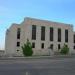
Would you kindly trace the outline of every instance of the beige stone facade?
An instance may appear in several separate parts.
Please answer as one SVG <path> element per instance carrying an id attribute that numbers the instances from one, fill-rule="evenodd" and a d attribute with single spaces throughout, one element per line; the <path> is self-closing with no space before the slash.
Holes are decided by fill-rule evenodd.
<path id="1" fill-rule="evenodd" d="M 55 52 L 58 51 L 58 46 L 60 43 L 60 47 L 61 49 L 64 44 L 65 43 L 67 44 L 70 49 L 70 50 L 69 54 L 70 53 L 74 52 L 74 46 L 73 37 L 74 33 L 73 30 L 73 26 L 71 24 L 67 24 L 55 22 L 45 20 L 41 20 L 32 18 L 28 18 L 28 17 L 24 19 L 24 21 L 20 24 L 12 24 L 10 28 L 7 30 L 6 35 L 5 50 L 7 51 L 5 51 L 7 55 L 12 56 L 17 56 L 15 55 L 20 56 L 24 55 L 22 53 L 21 45 L 22 46 L 25 42 L 26 44 L 26 41 L 28 38 L 31 43 L 35 43 L 35 48 L 33 48 L 34 53 L 32 54 L 35 55 L 49 55 L 49 51 L 48 49 L 52 43 L 53 47 L 53 51 Z M 36 40 L 32 40 L 32 25 L 36 25 Z M 45 28 L 45 39 L 43 42 L 41 39 L 41 27 L 44 26 Z M 53 41 L 50 41 L 50 34 L 49 30 L 50 32 L 50 27 L 54 28 L 53 29 Z M 58 42 L 58 34 L 57 30 L 60 29 L 61 29 L 61 42 Z M 65 42 L 65 35 L 65 30 L 68 30 L 68 42 Z M 19 28 L 21 29 L 20 32 L 20 39 L 17 39 L 17 29 Z M 17 48 L 17 42 L 21 43 L 20 44 L 19 48 L 18 46 Z M 44 43 L 44 48 L 41 48 L 41 44 Z"/>

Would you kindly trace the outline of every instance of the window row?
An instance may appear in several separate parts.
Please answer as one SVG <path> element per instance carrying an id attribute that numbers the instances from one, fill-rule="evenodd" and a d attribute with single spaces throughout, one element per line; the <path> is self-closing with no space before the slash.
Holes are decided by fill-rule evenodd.
<path id="1" fill-rule="evenodd" d="M 17 42 L 16 46 L 19 47 L 20 47 L 20 42 Z M 35 48 L 35 43 L 33 42 L 32 44 L 32 48 Z M 44 43 L 42 43 L 41 47 L 43 50 L 44 47 Z"/>
<path id="2" fill-rule="evenodd" d="M 32 40 L 36 40 L 36 25 L 32 25 Z M 41 40 L 44 41 L 45 39 L 45 26 L 41 26 Z M 53 27 L 50 27 L 50 32 L 49 30 L 50 35 L 49 33 L 50 41 L 53 41 L 54 35 L 54 31 Z M 58 42 L 61 42 L 61 35 L 62 37 L 61 32 L 61 28 L 58 28 L 57 32 L 58 34 L 58 40 L 57 38 Z M 20 39 L 21 32 L 21 28 L 17 28 L 17 39 Z M 65 42 L 68 42 L 68 31 L 69 30 L 65 29 Z M 75 44 L 75 33 L 73 36 L 73 41 Z"/>
<path id="3" fill-rule="evenodd" d="M 36 28 L 37 30 L 36 26 L 37 25 L 32 25 L 32 40 L 36 40 Z M 53 41 L 54 39 L 53 40 L 54 36 L 54 28 L 52 27 L 50 27 L 49 35 L 50 41 Z M 41 40 L 44 41 L 45 41 L 45 26 L 41 26 Z M 58 28 L 57 32 L 58 34 L 58 40 L 57 38 L 58 42 L 61 42 L 61 28 Z M 68 42 L 68 31 L 69 30 L 65 29 L 65 42 Z"/>
<path id="4" fill-rule="evenodd" d="M 44 43 L 41 43 L 41 49 L 44 49 L 45 48 Z M 50 44 L 50 45 L 49 49 L 53 50 L 53 44 Z M 35 48 L 35 43 L 33 41 L 32 45 L 32 48 Z M 62 48 L 61 47 L 59 43 L 58 45 L 58 49 Z"/>
<path id="5" fill-rule="evenodd" d="M 35 48 L 35 43 L 33 41 L 32 46 L 32 48 Z M 44 49 L 44 43 L 41 43 L 41 48 Z M 20 47 L 20 42 L 17 42 L 17 47 Z M 49 48 L 52 49 L 53 49 L 53 44 L 51 44 Z M 60 49 L 60 44 L 58 44 L 58 49 Z"/>
<path id="6" fill-rule="evenodd" d="M 49 48 L 52 50 L 53 50 L 53 43 L 52 45 L 51 43 Z M 20 47 L 20 42 L 17 42 L 16 46 L 19 47 Z M 32 43 L 32 48 L 35 48 L 35 42 Z M 44 43 L 41 43 L 41 48 L 44 49 Z M 61 47 L 59 43 L 58 45 L 58 49 L 61 49 Z M 75 49 L 75 46 L 73 46 L 73 49 Z"/>

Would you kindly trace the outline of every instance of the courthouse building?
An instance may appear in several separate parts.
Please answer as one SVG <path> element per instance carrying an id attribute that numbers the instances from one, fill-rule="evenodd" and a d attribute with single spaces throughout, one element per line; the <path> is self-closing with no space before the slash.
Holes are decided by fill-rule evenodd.
<path id="1" fill-rule="evenodd" d="M 24 42 L 25 44 L 28 38 L 30 42 L 31 42 L 33 51 L 33 55 L 48 55 L 49 53 L 49 48 L 54 52 L 56 52 L 60 50 L 63 46 L 65 44 L 67 44 L 70 49 L 69 53 L 73 53 L 75 48 L 75 32 L 73 30 L 73 26 L 72 24 L 68 24 L 56 22 L 49 21 L 45 20 L 41 20 L 27 17 L 28 18 L 25 18 L 23 22 L 20 24 L 15 24 L 15 23 L 11 25 L 12 26 L 8 29 L 7 29 L 6 33 L 5 48 L 5 53 L 10 56 L 21 56 L 23 55 L 21 47 L 22 46 L 24 45 Z"/>

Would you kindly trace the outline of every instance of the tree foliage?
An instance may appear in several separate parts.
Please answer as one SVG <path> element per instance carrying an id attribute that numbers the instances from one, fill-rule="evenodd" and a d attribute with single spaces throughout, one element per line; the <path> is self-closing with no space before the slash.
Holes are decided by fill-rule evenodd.
<path id="1" fill-rule="evenodd" d="M 23 45 L 22 48 L 24 56 L 32 56 L 33 53 L 32 46 L 28 39 L 27 40 L 26 44 Z"/>
<path id="2" fill-rule="evenodd" d="M 60 53 L 63 54 L 68 54 L 69 53 L 69 49 L 67 45 L 65 43 L 64 45 L 61 49 Z"/>

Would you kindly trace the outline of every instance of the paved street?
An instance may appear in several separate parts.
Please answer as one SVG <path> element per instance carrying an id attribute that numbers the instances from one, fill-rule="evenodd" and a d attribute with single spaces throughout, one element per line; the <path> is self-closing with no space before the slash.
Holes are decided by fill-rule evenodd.
<path id="1" fill-rule="evenodd" d="M 75 75 L 75 59 L 73 58 L 63 58 L 55 59 L 51 59 L 47 58 L 49 59 L 23 59 L 9 60 L 0 60 L 0 75 Z"/>

